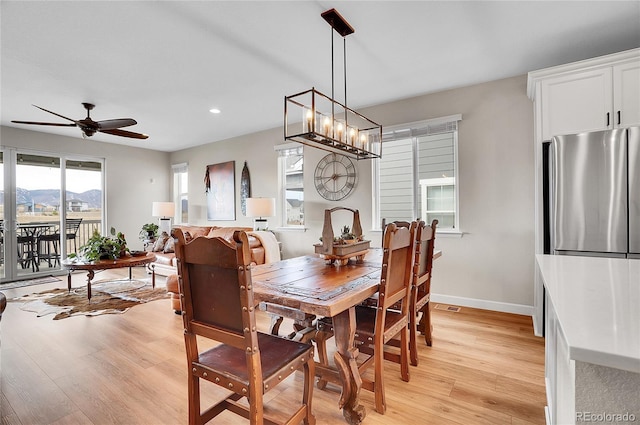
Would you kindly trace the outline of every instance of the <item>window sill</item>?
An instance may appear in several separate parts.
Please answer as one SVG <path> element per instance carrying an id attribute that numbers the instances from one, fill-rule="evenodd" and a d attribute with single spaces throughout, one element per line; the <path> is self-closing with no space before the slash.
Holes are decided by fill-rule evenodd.
<path id="1" fill-rule="evenodd" d="M 274 230 L 274 231 L 281 232 L 305 232 L 309 229 L 308 228 L 303 226 L 298 226 L 300 227 L 279 227 L 275 229 Z"/>
<path id="2" fill-rule="evenodd" d="M 449 238 L 462 238 L 465 233 L 461 231 L 457 230 L 450 230 L 452 229 L 442 230 L 436 229 L 436 238 L 440 237 Z M 374 229 L 370 232 L 380 234 L 382 230 L 378 229 Z"/>
<path id="3" fill-rule="evenodd" d="M 464 234 L 464 232 L 457 230 L 452 230 L 450 229 L 446 230 L 442 230 L 436 229 L 436 238 L 440 237 L 451 238 L 462 238 Z"/>

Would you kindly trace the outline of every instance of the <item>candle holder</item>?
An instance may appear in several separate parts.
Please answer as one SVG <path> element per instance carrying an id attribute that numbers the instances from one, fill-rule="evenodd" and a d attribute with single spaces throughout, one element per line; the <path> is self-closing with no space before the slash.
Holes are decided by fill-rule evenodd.
<path id="1" fill-rule="evenodd" d="M 382 154 L 382 126 L 312 88 L 306 91 L 290 96 L 285 97 L 285 112 L 284 135 L 285 140 L 293 141 L 332 152 L 341 153 L 356 159 L 367 159 L 380 158 Z M 293 122 L 289 121 L 288 116 L 301 118 Z"/>

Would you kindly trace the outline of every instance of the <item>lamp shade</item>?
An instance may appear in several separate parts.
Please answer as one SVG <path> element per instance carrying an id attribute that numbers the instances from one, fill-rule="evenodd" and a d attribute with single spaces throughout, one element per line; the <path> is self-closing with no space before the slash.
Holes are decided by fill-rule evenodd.
<path id="1" fill-rule="evenodd" d="M 152 216 L 157 217 L 174 217 L 175 213 L 175 206 L 173 202 L 152 202 Z"/>
<path id="2" fill-rule="evenodd" d="M 270 217 L 275 216 L 275 198 L 246 198 L 246 217 Z"/>

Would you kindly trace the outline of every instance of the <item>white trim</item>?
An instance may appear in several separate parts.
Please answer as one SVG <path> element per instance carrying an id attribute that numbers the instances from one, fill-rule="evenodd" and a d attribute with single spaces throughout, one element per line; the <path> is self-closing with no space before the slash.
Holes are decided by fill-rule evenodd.
<path id="1" fill-rule="evenodd" d="M 181 163 L 173 164 L 172 163 L 171 168 L 174 173 L 187 172 L 188 170 L 188 162 L 183 162 Z"/>
<path id="2" fill-rule="evenodd" d="M 629 50 L 575 62 L 532 71 L 528 72 L 527 91 L 528 96 L 531 100 L 540 99 L 539 94 L 535 88 L 537 82 L 541 79 L 551 76 L 556 76 L 571 73 L 575 71 L 586 71 L 590 69 L 595 69 L 617 65 L 624 62 L 631 61 L 637 61 L 640 56 L 640 48 L 636 48 Z"/>
<path id="3" fill-rule="evenodd" d="M 447 116 L 424 120 L 390 126 L 384 126 L 383 134 L 405 129 L 412 129 L 436 125 L 445 123 L 461 121 L 462 119 L 462 114 L 456 114 Z"/>
<path id="4" fill-rule="evenodd" d="M 432 303 L 442 303 L 473 308 L 509 313 L 528 316 L 532 317 L 535 310 L 533 306 L 493 301 L 487 300 L 462 297 L 448 295 L 444 295 L 432 293 L 430 297 Z"/>
<path id="5" fill-rule="evenodd" d="M 288 142 L 290 143 L 286 143 L 278 144 L 274 145 L 274 150 L 277 151 L 292 149 L 298 148 L 303 146 L 303 144 L 296 142 Z"/>
<path id="6" fill-rule="evenodd" d="M 442 229 L 438 228 L 436 232 L 436 237 L 451 238 L 462 238 L 465 233 L 456 229 Z"/>
<path id="7" fill-rule="evenodd" d="M 293 232 L 297 231 L 302 232 L 306 232 L 308 229 L 308 227 L 300 226 L 290 226 L 288 227 L 278 227 L 273 231 L 282 232 Z"/>

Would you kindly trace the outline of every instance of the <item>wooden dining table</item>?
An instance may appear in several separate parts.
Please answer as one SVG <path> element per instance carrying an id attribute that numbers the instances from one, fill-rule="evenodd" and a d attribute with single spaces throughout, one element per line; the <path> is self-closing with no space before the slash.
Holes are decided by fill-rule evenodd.
<path id="1" fill-rule="evenodd" d="M 355 306 L 368 298 L 378 291 L 382 254 L 382 249 L 371 249 L 362 263 L 351 262 L 342 266 L 328 264 L 325 260 L 315 255 L 308 255 L 252 267 L 252 276 L 254 301 L 277 304 L 317 316 L 332 317 L 336 347 L 334 359 L 342 389 L 339 405 L 348 424 L 360 424 L 366 415 L 365 407 L 359 403 L 359 394 L 362 384 L 356 361 L 358 354 L 354 341 L 356 327 L 355 314 Z M 317 372 L 326 373 L 332 372 L 318 365 Z"/>

